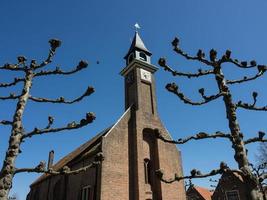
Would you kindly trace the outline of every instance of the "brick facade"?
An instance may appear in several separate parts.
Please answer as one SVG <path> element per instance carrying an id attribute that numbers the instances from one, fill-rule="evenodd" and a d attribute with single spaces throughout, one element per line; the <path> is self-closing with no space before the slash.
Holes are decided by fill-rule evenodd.
<path id="1" fill-rule="evenodd" d="M 171 137 L 160 121 L 157 111 L 154 74 L 158 68 L 150 64 L 150 58 L 151 54 L 145 47 L 138 33 L 136 33 L 131 47 L 126 57 L 126 67 L 122 70 L 121 74 L 125 79 L 125 111 L 121 118 L 110 128 L 107 129 L 72 153 L 64 158 L 55 165 L 54 169 L 59 169 L 66 165 L 72 169 L 76 169 L 87 165 L 94 160 L 95 155 L 99 152 L 103 152 L 104 160 L 101 165 L 78 174 L 66 176 L 43 176 L 31 185 L 31 190 L 28 196 L 28 200 L 82 200 L 82 191 L 89 187 L 87 190 L 89 200 L 186 200 L 184 185 L 182 181 L 169 184 L 165 184 L 158 179 L 155 174 L 155 170 L 162 169 L 167 177 L 171 177 L 176 173 L 182 176 L 181 154 L 174 144 L 168 144 L 156 139 L 153 129 L 159 129 L 167 138 Z"/>
<path id="2" fill-rule="evenodd" d="M 249 195 L 247 187 L 242 177 L 236 173 L 234 172 L 225 172 L 227 173 L 223 173 L 220 179 L 212 197 L 212 200 L 228 200 L 227 195 L 234 195 L 238 196 L 239 200 L 250 200 Z"/>

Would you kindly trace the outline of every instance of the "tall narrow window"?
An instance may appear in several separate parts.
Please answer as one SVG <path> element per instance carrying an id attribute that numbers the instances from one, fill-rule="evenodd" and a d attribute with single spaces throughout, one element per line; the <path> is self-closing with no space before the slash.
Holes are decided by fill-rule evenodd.
<path id="1" fill-rule="evenodd" d="M 149 159 L 147 158 L 145 158 L 144 161 L 144 167 L 145 181 L 146 184 L 151 184 L 151 163 Z"/>
<path id="2" fill-rule="evenodd" d="M 87 187 L 83 187 L 82 190 L 82 196 L 81 200 L 92 200 L 93 198 L 93 194 L 91 186 L 85 186 Z"/>

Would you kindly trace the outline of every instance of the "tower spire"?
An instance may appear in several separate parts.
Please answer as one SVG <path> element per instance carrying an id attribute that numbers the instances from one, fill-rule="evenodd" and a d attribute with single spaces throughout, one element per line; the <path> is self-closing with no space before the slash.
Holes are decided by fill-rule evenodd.
<path id="1" fill-rule="evenodd" d="M 140 29 L 140 27 L 136 22 L 135 27 L 136 29 L 135 34 L 130 47 L 127 53 L 124 58 L 126 61 L 127 66 L 133 59 L 136 59 L 141 60 L 145 62 L 150 63 L 150 57 L 152 54 L 146 47 L 140 36 L 138 32 L 138 29 Z"/>

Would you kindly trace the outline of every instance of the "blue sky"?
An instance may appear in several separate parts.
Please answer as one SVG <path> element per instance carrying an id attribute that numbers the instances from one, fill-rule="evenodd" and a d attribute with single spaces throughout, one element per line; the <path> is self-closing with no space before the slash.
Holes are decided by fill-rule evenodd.
<path id="1" fill-rule="evenodd" d="M 90 64 L 89 68 L 71 77 L 48 77 L 44 79 L 36 78 L 31 93 L 36 96 L 53 98 L 60 96 L 72 98 L 82 93 L 88 85 L 93 85 L 96 91 L 93 95 L 81 103 L 72 105 L 62 105 L 40 104 L 29 102 L 25 111 L 24 122 L 26 130 L 30 130 L 36 126 L 41 127 L 46 125 L 48 115 L 54 115 L 56 127 L 84 116 L 85 112 L 92 111 L 96 113 L 97 119 L 93 124 L 76 131 L 34 137 L 23 145 L 21 154 L 17 161 L 17 167 L 28 167 L 37 165 L 40 160 L 47 160 L 48 153 L 51 149 L 55 149 L 55 160 L 59 159 L 92 137 L 98 132 L 117 121 L 124 109 L 124 99 L 123 78 L 118 74 L 125 65 L 123 58 L 128 49 L 134 33 L 133 25 L 138 22 L 142 28 L 140 34 L 148 49 L 153 53 L 152 63 L 156 65 L 159 57 L 167 57 L 169 63 L 177 69 L 185 71 L 195 71 L 201 66 L 197 63 L 188 62 L 174 54 L 169 42 L 176 36 L 180 36 L 182 48 L 194 55 L 200 47 L 207 52 L 214 47 L 221 55 L 227 49 L 231 49 L 233 57 L 243 60 L 250 60 L 254 59 L 263 64 L 267 62 L 266 56 L 267 52 L 267 25 L 266 16 L 267 2 L 263 0 L 228 0 L 220 1 L 208 0 L 198 1 L 194 0 L 144 1 L 139 0 L 89 1 L 51 0 L 41 1 L 28 0 L 24 1 L 0 1 L 0 63 L 15 62 L 18 55 L 24 55 L 29 59 L 43 60 L 49 51 L 47 41 L 51 38 L 60 38 L 63 42 L 62 46 L 58 51 L 50 70 L 54 66 L 60 66 L 67 70 L 75 66 L 82 59 L 88 60 Z M 217 131 L 228 131 L 223 102 L 219 100 L 201 107 L 193 107 L 185 105 L 164 89 L 166 83 L 175 81 L 188 96 L 196 100 L 200 99 L 198 92 L 198 88 L 205 87 L 207 92 L 211 94 L 217 92 L 212 77 L 202 78 L 198 80 L 176 79 L 160 69 L 156 74 L 158 108 L 162 121 L 174 138 L 184 137 L 200 131 L 212 132 Z M 229 143 L 221 139 L 193 142 L 178 147 L 182 150 L 184 174 L 188 174 L 191 168 L 198 168 L 205 172 L 218 166 L 220 161 L 225 161 L 232 167 L 236 167 L 233 157 L 233 152 Z M 266 131 L 266 125 L 267 117 L 266 113 L 238 110 L 238 117 L 242 131 L 248 137 L 255 136 L 258 130 Z M 251 94 L 254 90 L 259 92 L 259 105 L 267 104 L 266 78 L 262 78 L 250 84 L 238 85 L 231 88 L 235 101 L 242 100 L 252 101 Z M 29 189 L 29 184 L 39 176 L 35 174 L 21 174 L 16 176 L 11 194 L 17 193 L 20 199 L 24 199 Z M 0 103 L 0 119 L 10 119 L 13 114 L 15 102 L 11 101 Z M 227 65 L 224 73 L 230 78 L 236 78 L 255 73 L 253 70 L 246 71 Z M 10 130 L 6 127 L 0 127 L 0 158 L 4 157 Z M 3 71 L 0 75 L 1 82 L 5 82 L 14 77 L 15 73 L 7 73 Z M 249 145 L 249 158 L 254 161 L 257 150 L 257 145 Z M 8 94 L 19 90 L 19 86 L 13 89 L 0 89 L 0 95 Z M 204 186 L 209 186 L 210 182 L 198 180 L 193 183 Z M 99 59 L 100 63 L 96 64 Z"/>

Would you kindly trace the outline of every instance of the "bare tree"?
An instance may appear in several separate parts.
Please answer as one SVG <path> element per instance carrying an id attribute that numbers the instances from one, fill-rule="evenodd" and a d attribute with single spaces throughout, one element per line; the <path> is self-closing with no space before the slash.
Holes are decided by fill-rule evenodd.
<path id="1" fill-rule="evenodd" d="M 249 62 L 245 61 L 241 62 L 231 57 L 231 51 L 227 50 L 221 58 L 217 58 L 217 52 L 213 49 L 210 50 L 209 55 L 209 59 L 205 58 L 205 54 L 202 50 L 198 50 L 196 56 L 191 56 L 182 50 L 179 45 L 179 39 L 175 38 L 172 42 L 173 49 L 178 55 L 183 57 L 188 60 L 197 61 L 211 69 L 207 70 L 200 69 L 194 73 L 188 73 L 177 71 L 168 65 L 165 58 L 159 58 L 159 65 L 174 76 L 192 78 L 197 78 L 212 75 L 215 79 L 218 90 L 217 94 L 206 96 L 204 87 L 199 89 L 199 93 L 203 100 L 199 102 L 195 102 L 188 98 L 186 96 L 179 88 L 179 86 L 174 83 L 170 83 L 166 85 L 166 89 L 178 97 L 184 103 L 194 106 L 198 106 L 206 104 L 217 99 L 222 98 L 230 131 L 229 133 L 226 133 L 219 131 L 210 134 L 205 132 L 200 132 L 194 135 L 176 140 L 169 140 L 162 135 L 159 130 L 154 130 L 157 137 L 165 142 L 177 144 L 183 144 L 193 140 L 199 140 L 211 138 L 223 138 L 228 140 L 231 142 L 234 153 L 234 158 L 238 165 L 238 169 L 230 169 L 225 162 L 221 162 L 220 167 L 204 174 L 198 170 L 194 169 L 191 171 L 191 175 L 185 176 L 181 176 L 175 175 L 175 177 L 171 179 L 165 179 L 162 171 L 158 169 L 157 173 L 161 180 L 167 183 L 170 183 L 186 179 L 207 177 L 222 173 L 229 170 L 239 173 L 244 179 L 250 193 L 250 200 L 256 200 L 260 199 L 258 188 L 259 183 L 266 179 L 266 172 L 259 177 L 255 176 L 248 161 L 246 145 L 256 142 L 265 142 L 267 141 L 264 137 L 265 133 L 261 131 L 258 132 L 258 136 L 253 138 L 245 139 L 237 120 L 237 109 L 245 109 L 259 111 L 267 111 L 267 106 L 260 107 L 256 105 L 258 93 L 253 91 L 252 95 L 253 103 L 247 103 L 240 101 L 234 101 L 229 86 L 255 80 L 263 75 L 267 71 L 267 66 L 263 65 L 259 65 L 253 60 Z M 246 69 L 253 68 L 257 69 L 255 75 L 250 77 L 244 77 L 238 80 L 228 80 L 223 73 L 223 68 L 224 64 L 231 64 L 239 68 Z"/>
<path id="2" fill-rule="evenodd" d="M 267 167 L 267 162 L 264 162 L 260 164 L 255 166 L 256 165 L 250 164 L 251 168 L 251 169 L 254 174 L 259 180 L 259 187 L 260 191 L 262 194 L 263 200 L 267 200 L 266 194 L 264 188 L 266 185 L 267 187 L 266 178 L 265 180 L 261 180 L 261 177 L 265 174 L 267 173 L 266 169 Z"/>
<path id="3" fill-rule="evenodd" d="M 257 157 L 257 161 L 258 159 L 259 164 L 266 163 L 267 163 L 267 143 L 262 143 L 261 145 L 260 143 L 259 150 Z M 267 166 L 266 167 L 267 169 Z"/>
<path id="4" fill-rule="evenodd" d="M 70 75 L 85 69 L 88 65 L 86 61 L 80 61 L 78 65 L 73 69 L 69 71 L 64 71 L 57 67 L 53 70 L 43 70 L 47 65 L 51 63 L 57 48 L 61 46 L 61 41 L 54 39 L 49 40 L 50 46 L 50 50 L 47 58 L 39 64 L 34 59 L 27 63 L 27 59 L 23 56 L 20 56 L 16 59 L 19 61 L 15 64 L 6 64 L 0 67 L 0 71 L 12 71 L 21 77 L 17 77 L 9 83 L 0 83 L 0 88 L 11 87 L 21 83 L 23 88 L 19 94 L 12 93 L 6 96 L 0 96 L 0 100 L 16 100 L 17 104 L 15 110 L 12 120 L 0 120 L 0 125 L 11 126 L 11 132 L 7 151 L 3 161 L 3 165 L 0 174 L 0 200 L 7 200 L 9 192 L 12 186 L 12 181 L 15 174 L 23 172 L 31 172 L 55 174 L 74 173 L 78 173 L 99 163 L 98 161 L 94 162 L 87 166 L 71 172 L 68 167 L 64 167 L 61 171 L 55 171 L 51 168 L 46 168 L 45 162 L 41 161 L 40 164 L 32 168 L 16 168 L 15 162 L 21 151 L 21 147 L 22 143 L 34 136 L 39 135 L 45 135 L 50 133 L 54 133 L 66 130 L 71 130 L 83 127 L 90 123 L 95 119 L 95 115 L 92 113 L 86 113 L 85 117 L 77 122 L 71 122 L 62 127 L 52 127 L 54 120 L 53 116 L 48 116 L 48 122 L 46 127 L 42 128 L 34 128 L 32 131 L 26 132 L 22 121 L 25 108 L 27 101 L 32 101 L 40 103 L 68 104 L 72 104 L 80 101 L 94 92 L 94 87 L 88 87 L 82 95 L 72 100 L 66 100 L 63 96 L 56 99 L 51 99 L 40 97 L 33 97 L 30 92 L 34 79 L 38 77 L 43 78 L 52 75 Z"/>

